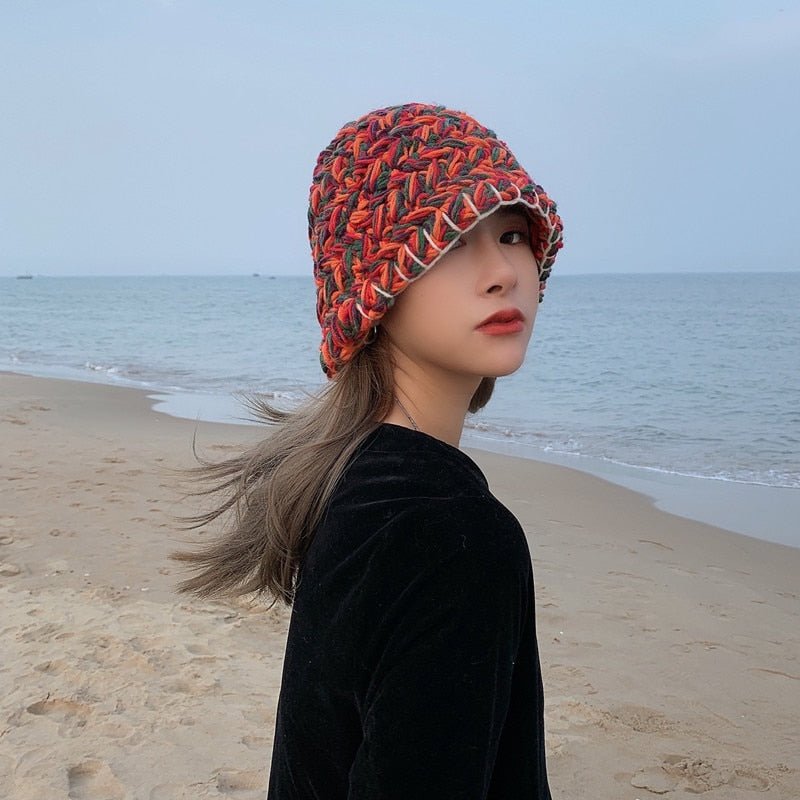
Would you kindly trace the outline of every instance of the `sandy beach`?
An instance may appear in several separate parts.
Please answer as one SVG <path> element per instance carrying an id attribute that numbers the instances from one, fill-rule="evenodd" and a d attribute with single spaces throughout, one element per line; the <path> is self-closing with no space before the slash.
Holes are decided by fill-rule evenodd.
<path id="1" fill-rule="evenodd" d="M 171 800 L 203 798 L 264 798 L 289 611 L 248 601 L 206 602 L 175 594 L 181 568 L 166 556 L 190 537 L 176 530 L 173 516 L 193 510 L 181 497 L 172 469 L 191 465 L 194 432 L 199 452 L 212 459 L 262 435 L 257 427 L 197 423 L 156 413 L 143 391 L 0 373 L 0 713 L 0 796 L 20 800 Z M 800 549 L 761 541 L 658 511 L 647 498 L 592 476 L 562 467 L 467 449 L 486 474 L 493 491 L 519 518 L 530 540 L 537 586 L 537 621 L 545 687 L 550 780 L 554 798 L 614 800 L 705 796 L 727 800 L 800 798 Z"/>

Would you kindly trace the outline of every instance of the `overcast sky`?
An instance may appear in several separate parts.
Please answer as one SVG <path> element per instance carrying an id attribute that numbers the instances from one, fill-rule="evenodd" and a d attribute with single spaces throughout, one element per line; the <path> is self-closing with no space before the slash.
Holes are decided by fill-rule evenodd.
<path id="1" fill-rule="evenodd" d="M 348 0 L 274 3 L 238 0 L 4 0 L 0 5 L 0 273 L 89 274 L 240 273 L 311 274 L 306 231 L 307 193 L 315 158 L 342 124 L 378 107 L 412 101 L 436 102 L 466 111 L 497 132 L 533 176 L 557 202 L 565 224 L 565 244 L 555 268 L 563 273 L 799 270 L 800 266 L 800 102 L 800 1 L 742 2 L 735 0 L 509 2 Z"/>

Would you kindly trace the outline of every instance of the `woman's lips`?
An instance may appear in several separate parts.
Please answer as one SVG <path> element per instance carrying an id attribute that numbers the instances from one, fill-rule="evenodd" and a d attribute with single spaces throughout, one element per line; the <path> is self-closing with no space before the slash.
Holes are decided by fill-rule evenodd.
<path id="1" fill-rule="evenodd" d="M 485 319 L 477 328 L 477 330 L 490 335 L 505 335 L 518 333 L 524 329 L 524 316 L 519 308 L 515 307 L 507 307 L 496 312 Z"/>
<path id="2" fill-rule="evenodd" d="M 523 321 L 519 319 L 509 321 L 505 322 L 495 321 L 487 323 L 478 327 L 477 330 L 490 335 L 500 335 L 511 334 L 520 332 L 524 329 L 524 325 Z"/>

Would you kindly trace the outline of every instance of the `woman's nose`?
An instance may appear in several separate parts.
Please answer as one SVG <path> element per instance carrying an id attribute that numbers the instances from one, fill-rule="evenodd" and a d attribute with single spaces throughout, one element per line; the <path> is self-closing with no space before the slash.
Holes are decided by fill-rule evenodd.
<path id="1" fill-rule="evenodd" d="M 515 287 L 519 279 L 518 268 L 509 254 L 508 249 L 495 240 L 482 246 L 480 255 L 482 270 L 481 278 L 483 285 L 483 291 L 488 293 L 501 294 L 507 292 Z"/>

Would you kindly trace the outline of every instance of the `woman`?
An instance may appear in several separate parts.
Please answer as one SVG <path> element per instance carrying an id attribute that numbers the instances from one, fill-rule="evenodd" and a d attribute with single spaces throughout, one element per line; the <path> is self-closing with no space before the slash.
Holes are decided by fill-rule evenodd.
<path id="1" fill-rule="evenodd" d="M 203 526 L 232 508 L 236 512 L 223 537 L 199 551 L 174 554 L 199 573 L 179 586 L 202 596 L 260 592 L 293 606 L 277 716 L 268 799 L 550 798 L 545 761 L 542 687 L 535 629 L 532 566 L 525 536 L 515 517 L 493 497 L 478 466 L 458 448 L 465 417 L 489 402 L 496 377 L 513 373 L 523 362 L 543 288 L 561 241 L 561 221 L 552 202 L 493 132 L 462 112 L 418 103 L 379 109 L 343 127 L 317 160 L 310 197 L 309 230 L 323 339 L 319 356 L 329 383 L 320 395 L 290 414 L 258 401 L 255 410 L 275 428 L 267 439 L 239 458 L 198 468 L 226 497 L 220 507 L 193 520 Z"/>

